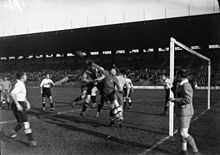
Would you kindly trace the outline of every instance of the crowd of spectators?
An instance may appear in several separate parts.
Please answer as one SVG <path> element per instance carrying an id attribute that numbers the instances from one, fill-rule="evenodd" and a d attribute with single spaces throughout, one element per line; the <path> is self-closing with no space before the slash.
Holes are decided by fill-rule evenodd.
<path id="1" fill-rule="evenodd" d="M 151 86 L 157 85 L 161 85 L 161 75 L 169 73 L 169 70 L 163 69 L 156 69 L 146 68 L 144 69 L 125 69 L 127 70 L 127 74 L 132 80 L 136 85 L 153 85 Z M 78 81 L 79 79 L 80 74 L 82 73 L 82 69 L 76 69 L 70 70 L 72 69 L 68 69 L 66 70 L 43 70 L 39 71 L 27 72 L 29 81 L 29 83 L 39 83 L 39 81 L 43 78 L 46 73 L 50 73 L 52 76 L 53 81 L 57 81 L 67 76 L 71 75 L 72 82 L 74 81 Z M 200 69 L 192 71 L 191 78 L 195 81 L 198 86 L 203 86 L 207 85 L 207 76 L 208 78 L 207 72 L 204 68 L 200 68 Z M 6 76 L 12 79 L 16 76 L 15 75 L 16 71 L 8 73 L 9 72 L 1 73 L 0 72 L 0 77 L 2 77 L 2 78 Z M 217 85 L 218 82 L 212 80 L 212 85 Z M 212 76 L 212 79 L 214 79 L 214 76 Z"/>

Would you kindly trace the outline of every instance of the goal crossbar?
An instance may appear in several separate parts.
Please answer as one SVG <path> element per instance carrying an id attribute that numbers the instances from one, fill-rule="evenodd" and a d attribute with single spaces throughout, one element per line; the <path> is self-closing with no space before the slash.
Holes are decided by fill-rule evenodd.
<path id="1" fill-rule="evenodd" d="M 180 47 L 184 49 L 188 52 L 201 58 L 209 62 L 211 62 L 211 59 L 199 53 L 188 47 L 180 42 L 173 38 L 171 38 L 171 42 L 173 42 Z"/>

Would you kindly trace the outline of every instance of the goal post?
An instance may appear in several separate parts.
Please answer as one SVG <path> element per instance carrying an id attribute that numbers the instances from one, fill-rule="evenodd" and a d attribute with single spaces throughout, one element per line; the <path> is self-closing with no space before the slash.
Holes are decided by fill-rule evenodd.
<path id="1" fill-rule="evenodd" d="M 175 81 L 174 80 L 175 58 L 175 46 L 177 46 L 183 49 L 187 52 L 188 52 L 193 55 L 199 57 L 201 59 L 205 60 L 208 64 L 208 85 L 207 92 L 208 90 L 207 97 L 207 110 L 211 109 L 210 108 L 211 90 L 210 91 L 211 83 L 211 59 L 197 52 L 183 44 L 175 39 L 176 38 L 171 37 L 170 40 L 170 76 L 169 74 L 171 82 Z M 170 102 L 169 107 L 169 136 L 173 136 L 174 134 L 174 103 L 172 102 Z M 171 98 L 171 94 L 170 92 L 170 96 Z"/>

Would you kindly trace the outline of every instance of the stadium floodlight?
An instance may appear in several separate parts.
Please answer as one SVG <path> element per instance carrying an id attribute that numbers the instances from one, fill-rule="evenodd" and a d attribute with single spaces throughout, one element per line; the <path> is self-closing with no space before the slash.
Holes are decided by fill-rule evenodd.
<path id="1" fill-rule="evenodd" d="M 175 52 L 176 48 L 175 46 L 179 47 L 185 50 L 182 51 L 185 51 L 203 60 L 205 60 L 208 64 L 208 82 L 207 91 L 208 89 L 207 98 L 207 110 L 211 109 L 210 108 L 210 97 L 211 93 L 210 89 L 211 85 L 211 62 L 210 58 L 207 57 L 199 53 L 188 47 L 182 43 L 178 41 L 174 38 L 171 37 L 170 42 L 170 79 L 173 83 L 174 79 L 174 73 L 175 63 L 174 65 L 175 59 Z M 170 102 L 169 111 L 169 136 L 173 136 L 174 134 L 174 103 L 172 102 Z"/>

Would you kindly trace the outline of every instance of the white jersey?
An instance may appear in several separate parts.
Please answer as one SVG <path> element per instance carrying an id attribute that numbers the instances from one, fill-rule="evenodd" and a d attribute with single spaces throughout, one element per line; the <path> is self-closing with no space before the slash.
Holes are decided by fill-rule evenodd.
<path id="1" fill-rule="evenodd" d="M 115 77 L 119 80 L 118 81 L 120 89 L 121 92 L 126 84 L 126 78 L 123 77 L 123 75 L 120 75 Z"/>
<path id="2" fill-rule="evenodd" d="M 126 78 L 126 86 L 125 84 L 126 88 L 132 89 L 130 88 L 133 88 L 133 84 L 130 78 Z"/>
<path id="3" fill-rule="evenodd" d="M 27 91 L 25 86 L 24 82 L 23 82 L 19 80 L 18 79 L 12 91 L 11 92 L 12 95 L 14 95 L 17 101 L 21 101 L 22 102 L 26 100 Z"/>
<path id="4" fill-rule="evenodd" d="M 47 78 L 46 78 L 42 80 L 40 85 L 41 89 L 42 87 L 45 88 L 51 88 L 52 85 L 54 85 L 54 83 L 51 79 Z"/>

